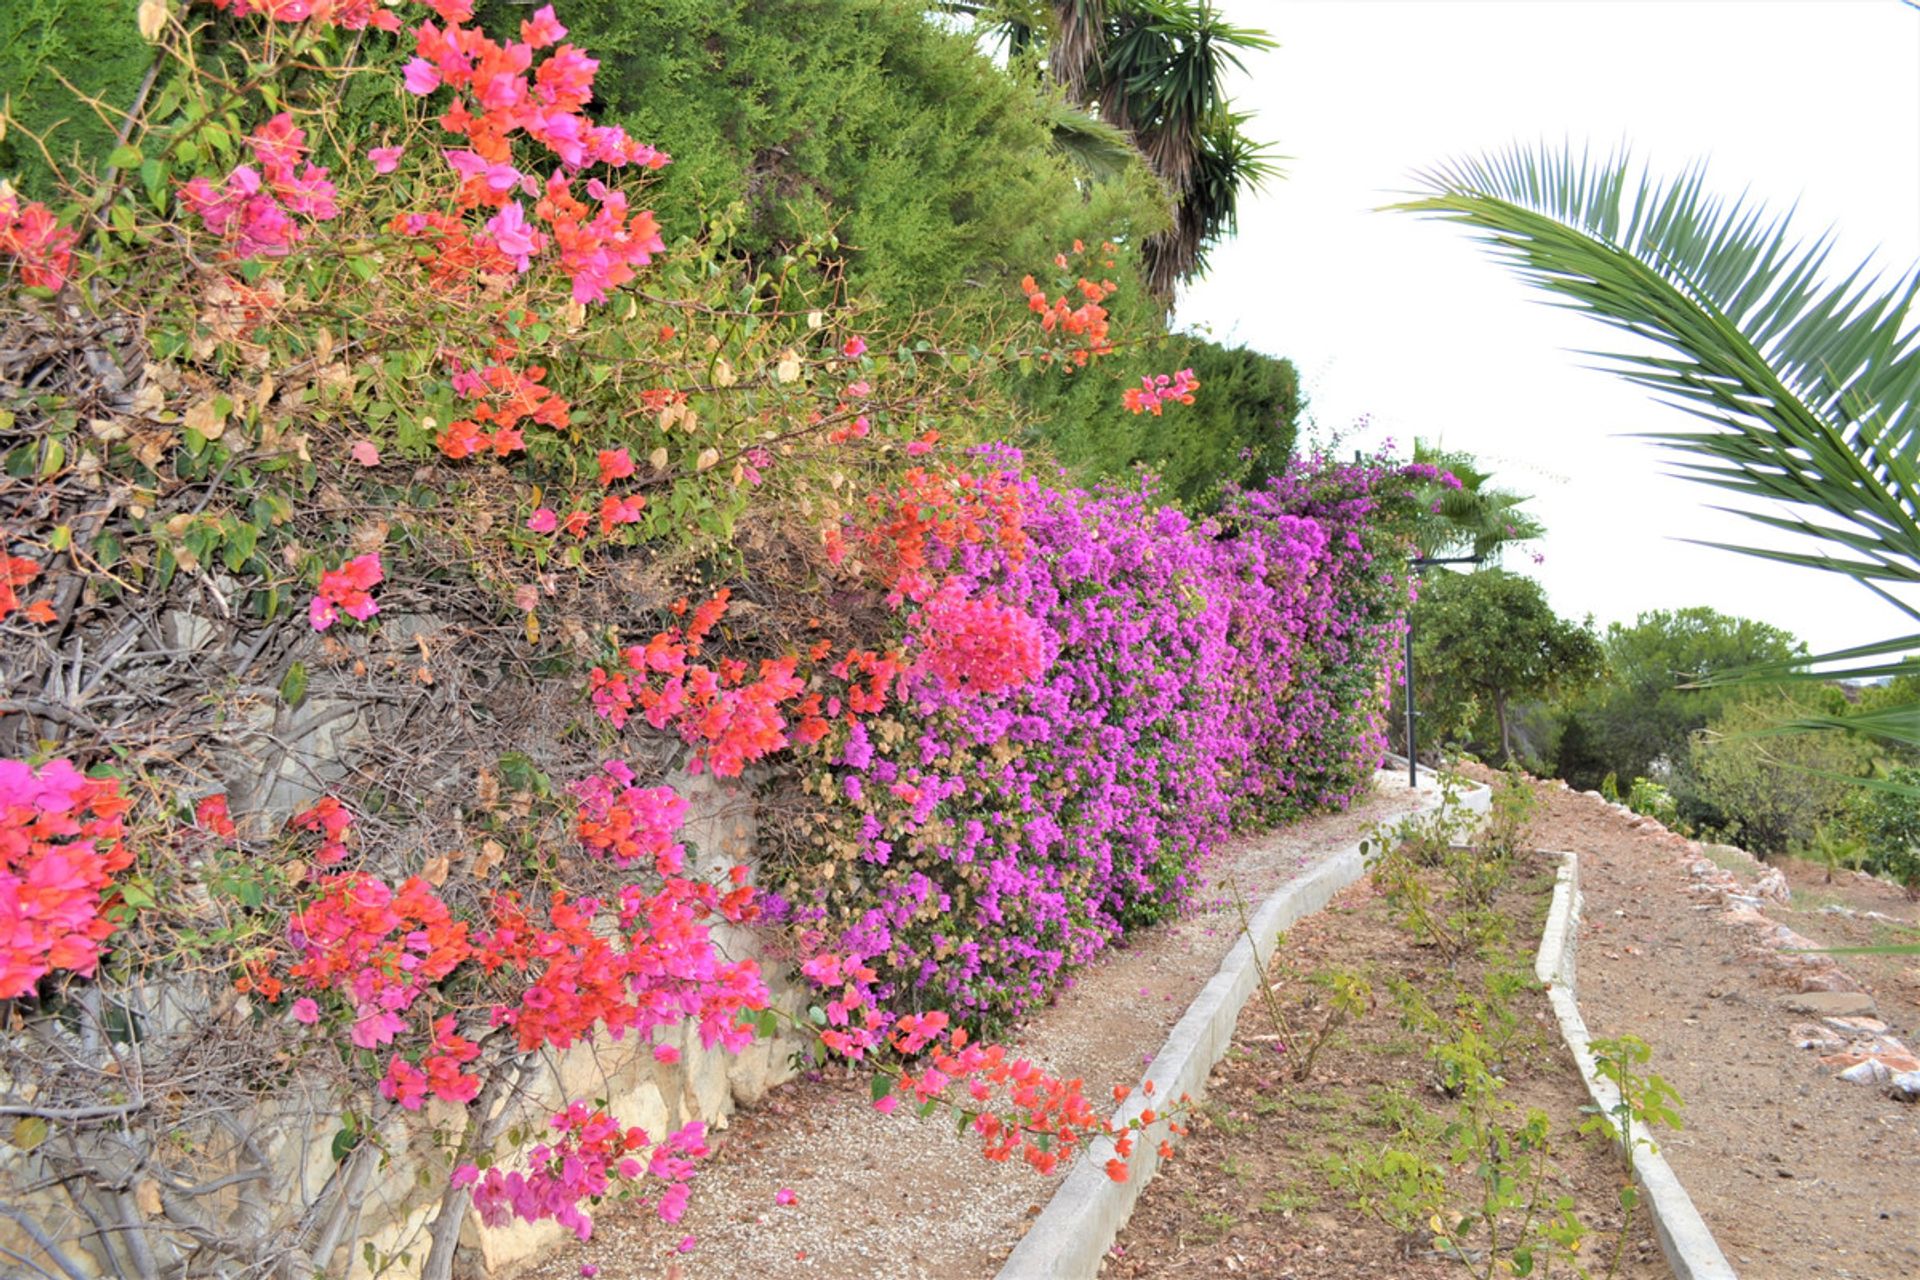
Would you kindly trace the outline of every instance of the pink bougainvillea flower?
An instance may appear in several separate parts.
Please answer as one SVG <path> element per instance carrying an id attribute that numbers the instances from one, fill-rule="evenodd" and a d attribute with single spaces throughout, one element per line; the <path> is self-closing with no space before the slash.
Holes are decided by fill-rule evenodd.
<path id="1" fill-rule="evenodd" d="M 690 1190 L 684 1182 L 675 1182 L 662 1194 L 656 1206 L 656 1212 L 661 1219 L 670 1224 L 677 1224 L 684 1215 L 690 1196 Z M 693 1237 L 689 1236 L 682 1240 L 683 1251 L 690 1250 Z"/>
<path id="2" fill-rule="evenodd" d="M 681 1239 L 677 1246 L 678 1252 L 684 1254 L 692 1252 L 698 1243 L 695 1235 L 689 1234 Z"/>
<path id="3" fill-rule="evenodd" d="M 380 146 L 368 148 L 367 154 L 372 163 L 377 174 L 386 174 L 394 172 L 397 168 L 404 151 L 403 146 Z"/>
<path id="4" fill-rule="evenodd" d="M 405 64 L 403 71 L 403 82 L 407 91 L 418 96 L 425 96 L 434 92 L 441 84 L 441 75 L 435 64 L 422 57 L 415 57 Z"/>
<path id="5" fill-rule="evenodd" d="M 378 447 L 371 440 L 361 439 L 355 441 L 348 450 L 351 459 L 364 467 L 372 468 L 380 465 L 381 457 Z"/>
<path id="6" fill-rule="evenodd" d="M 850 359 L 857 359 L 869 349 L 863 337 L 855 335 L 847 340 L 842 349 L 843 354 Z"/>
<path id="7" fill-rule="evenodd" d="M 492 203 L 517 189 L 525 188 L 531 193 L 538 193 L 538 185 L 530 185 L 525 175 L 511 165 L 503 162 L 490 161 L 469 149 L 449 149 L 441 153 L 466 183 L 478 183 L 486 189 Z"/>
<path id="8" fill-rule="evenodd" d="M 665 1064 L 673 1064 L 680 1060 L 681 1054 L 679 1049 L 671 1045 L 661 1044 L 653 1047 L 652 1054 L 656 1061 Z"/>
<path id="9" fill-rule="evenodd" d="M 91 976 L 117 923 L 103 911 L 102 894 L 133 858 L 121 839 L 128 802 L 119 796 L 115 779 L 88 779 L 67 760 L 57 759 L 35 768 L 20 760 L 0 760 L 0 1001 L 32 994 L 39 979 L 58 969 Z"/>
<path id="10" fill-rule="evenodd" d="M 357 1047 L 369 1049 L 392 1042 L 396 1035 L 406 1029 L 406 1023 L 400 1016 L 388 1010 L 374 1010 L 366 1013 L 356 1020 L 351 1035 L 352 1041 Z"/>
<path id="11" fill-rule="evenodd" d="M 195 823 L 203 829 L 217 836 L 231 837 L 237 834 L 237 828 L 230 817 L 228 797 L 223 793 L 206 796 L 197 802 L 195 810 Z"/>
<path id="12" fill-rule="evenodd" d="M 311 1025 L 317 1023 L 319 1019 L 319 1008 L 315 1000 L 309 997 L 302 997 L 295 1000 L 292 1009 L 292 1015 L 296 1022 L 306 1025 Z"/>
<path id="13" fill-rule="evenodd" d="M 599 482 L 604 488 L 619 479 L 629 478 L 635 474 L 635 467 L 628 449 L 622 448 L 614 450 L 600 450 L 598 454 Z"/>
<path id="14" fill-rule="evenodd" d="M 552 533 L 558 526 L 558 518 L 554 510 L 545 506 L 535 510 L 525 523 L 526 528 L 537 533 Z"/>
<path id="15" fill-rule="evenodd" d="M 507 202 L 485 225 L 493 238 L 494 248 L 513 261 L 517 271 L 523 273 L 530 269 L 532 255 L 541 251 L 546 244 L 546 237 L 526 221 L 524 211 L 518 200 Z"/>
<path id="16" fill-rule="evenodd" d="M 568 31 L 557 19 L 552 5 L 546 5 L 536 11 L 530 20 L 523 21 L 520 28 L 522 40 L 529 48 L 536 50 L 552 46 L 566 37 Z"/>
<path id="17" fill-rule="evenodd" d="M 796 1193 L 790 1188 L 782 1187 L 777 1190 L 774 1197 L 776 1204 L 783 1206 L 791 1206 L 797 1203 Z"/>
<path id="18" fill-rule="evenodd" d="M 0 254 L 10 255 L 17 260 L 21 278 L 25 285 L 56 290 L 62 287 L 70 271 L 73 249 L 78 235 L 71 229 L 60 227 L 46 205 L 37 202 L 21 206 L 16 198 L 9 194 L 0 196 Z"/>
<path id="19" fill-rule="evenodd" d="M 315 631 L 324 631 L 336 621 L 340 612 L 363 622 L 380 612 L 370 590 L 385 579 L 379 553 L 371 552 L 353 558 L 337 569 L 324 571 L 317 595 L 310 605 L 310 623 Z"/>

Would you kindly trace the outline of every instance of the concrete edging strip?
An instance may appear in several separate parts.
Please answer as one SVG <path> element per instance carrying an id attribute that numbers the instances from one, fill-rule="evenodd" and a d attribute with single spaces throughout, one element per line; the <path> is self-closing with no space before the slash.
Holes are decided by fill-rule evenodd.
<path id="1" fill-rule="evenodd" d="M 1577 933 L 1581 908 L 1577 855 L 1568 851 L 1562 855 L 1551 905 L 1536 960 L 1535 975 L 1545 986 L 1564 1041 L 1572 1052 L 1593 1102 L 1609 1115 L 1620 1099 L 1612 1084 L 1599 1076 L 1591 1050 L 1589 1033 L 1577 1003 L 1576 974 Z M 1631 1136 L 1643 1144 L 1635 1158 L 1635 1174 L 1643 1192 L 1643 1204 L 1654 1225 L 1661 1248 L 1677 1280 L 1738 1280 L 1735 1273 L 1671 1167 L 1651 1144 L 1646 1131 L 1635 1124 Z"/>
<path id="2" fill-rule="evenodd" d="M 1267 970 L 1278 935 L 1299 920 L 1320 910 L 1342 889 L 1358 880 L 1365 870 L 1358 841 L 1329 856 L 1270 895 L 1252 914 L 1247 928 L 1172 1031 L 1129 1098 L 1117 1111 L 1115 1122 L 1125 1124 L 1150 1106 L 1162 1110 L 1184 1094 L 1202 1100 L 1212 1067 L 1227 1053 L 1239 1014 Z M 1091 1280 L 1159 1165 L 1158 1144 L 1166 1134 L 1167 1120 L 1159 1120 L 1136 1135 L 1128 1182 L 1116 1183 L 1105 1174 L 1105 1163 L 1112 1154 L 1110 1139 L 1101 1139 L 1082 1154 L 997 1274 L 997 1280 Z M 1472 812 L 1486 813 L 1492 790 L 1483 784 L 1470 784 L 1459 793 L 1459 803 Z"/>

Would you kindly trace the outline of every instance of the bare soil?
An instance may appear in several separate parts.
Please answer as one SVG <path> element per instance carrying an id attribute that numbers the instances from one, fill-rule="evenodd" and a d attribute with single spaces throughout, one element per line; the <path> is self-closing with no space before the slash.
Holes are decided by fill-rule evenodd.
<path id="1" fill-rule="evenodd" d="M 1579 999 L 1594 1035 L 1637 1034 L 1655 1047 L 1653 1066 L 1684 1098 L 1687 1128 L 1662 1139 L 1662 1149 L 1742 1280 L 1812 1277 L 1907 1280 L 1920 1275 L 1920 1108 L 1891 1101 L 1881 1089 L 1842 1082 L 1808 1050 L 1795 1048 L 1794 1027 L 1809 1020 L 1782 1007 L 1792 988 L 1754 949 L 1752 931 L 1732 926 L 1688 894 L 1685 841 L 1612 810 L 1598 800 L 1542 783 L 1547 812 L 1534 837 L 1542 847 L 1578 852 L 1586 904 L 1579 946 Z M 1920 915 L 1897 887 L 1842 872 L 1828 885 L 1824 870 L 1790 863 L 1793 907 L 1765 904 L 1765 915 L 1824 947 L 1920 941 L 1914 931 L 1870 916 L 1829 911 L 1877 912 L 1913 923 Z M 1879 1016 L 1912 1048 L 1920 1037 L 1920 960 L 1846 955 L 1842 967 L 1877 1001 Z"/>
<path id="2" fill-rule="evenodd" d="M 592 1241 L 562 1249 L 522 1274 L 540 1280 L 576 1280 L 583 1264 L 596 1265 L 601 1280 L 782 1280 L 787 1277 L 829 1277 L 833 1280 L 976 1280 L 993 1275 L 1059 1183 L 1018 1163 L 994 1164 L 981 1159 L 977 1141 L 937 1114 L 922 1121 L 904 1108 L 890 1117 L 874 1112 L 864 1075 L 838 1070 L 811 1074 L 773 1091 L 762 1103 L 737 1114 L 694 1180 L 692 1206 L 676 1227 L 612 1202 L 599 1208 Z M 1378 788 L 1345 813 L 1322 816 L 1236 842 L 1211 859 L 1192 912 L 1170 926 L 1143 931 L 1081 973 L 1073 986 L 1000 1039 L 1050 1070 L 1084 1078 L 1087 1096 L 1103 1100 L 1117 1083 L 1131 1086 L 1238 937 L 1234 890 L 1252 905 L 1355 839 L 1364 828 L 1429 803 L 1384 774 Z M 777 1205 L 774 1196 L 783 1187 L 796 1193 L 793 1206 Z"/>
<path id="3" fill-rule="evenodd" d="M 1433 1009 L 1450 1014 L 1460 993 L 1481 994 L 1488 965 L 1529 975 L 1553 884 L 1553 860 L 1538 857 L 1516 866 L 1513 884 L 1496 902 L 1510 923 L 1508 938 L 1485 955 L 1446 960 L 1401 927 L 1371 883 L 1362 880 L 1285 938 L 1269 974 L 1284 1037 L 1258 993 L 1243 1011 L 1231 1050 L 1209 1079 L 1206 1105 L 1175 1159 L 1149 1187 L 1102 1271 L 1112 1277 L 1258 1276 L 1281 1280 L 1335 1280 L 1389 1276 L 1420 1280 L 1488 1273 L 1486 1230 L 1458 1232 L 1460 1256 L 1437 1252 L 1427 1223 L 1390 1225 L 1358 1208 L 1353 1191 L 1335 1186 L 1327 1162 L 1392 1145 L 1447 1164 L 1447 1126 L 1460 1116 L 1461 1103 L 1447 1096 L 1430 1050 L 1437 1038 L 1406 1026 L 1390 984 L 1396 976 L 1420 991 Z M 1510 996 L 1515 1028 L 1500 1057 L 1501 1099 L 1513 1106 L 1509 1127 L 1535 1107 L 1549 1116 L 1552 1154 L 1542 1200 L 1567 1197 L 1590 1233 L 1580 1259 L 1595 1275 L 1604 1274 L 1618 1247 L 1623 1280 L 1669 1276 L 1644 1212 L 1634 1217 L 1622 1243 L 1619 1193 L 1626 1175 L 1617 1148 L 1602 1137 L 1577 1134 L 1589 1101 L 1576 1066 L 1558 1037 L 1544 993 L 1530 982 Z M 1326 993 L 1311 980 L 1337 969 L 1365 975 L 1375 995 L 1366 1015 L 1330 1024 Z M 1449 1172 L 1446 1203 L 1454 1213 L 1481 1201 L 1471 1166 Z M 1294 1072 L 1327 1025 L 1333 1025 L 1303 1081 Z M 1502 1222 L 1510 1237 L 1521 1214 Z M 1500 1033 L 1485 1019 L 1489 1040 Z"/>

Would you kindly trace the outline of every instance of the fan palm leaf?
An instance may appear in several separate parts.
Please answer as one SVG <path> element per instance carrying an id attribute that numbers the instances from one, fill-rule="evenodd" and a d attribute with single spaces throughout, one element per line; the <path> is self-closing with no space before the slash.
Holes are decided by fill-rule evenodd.
<path id="1" fill-rule="evenodd" d="M 1124 131 L 1061 99 L 1053 98 L 1044 105 L 1045 121 L 1049 129 L 1051 145 L 1095 181 L 1102 181 L 1116 177 L 1142 161 Z"/>
<path id="2" fill-rule="evenodd" d="M 1543 537 L 1545 527 L 1521 505 L 1531 500 L 1529 496 L 1486 486 L 1492 475 L 1476 466 L 1469 454 L 1444 450 L 1415 438 L 1412 461 L 1441 468 L 1459 481 L 1457 488 L 1436 482 L 1421 486 L 1419 496 L 1424 509 L 1417 517 L 1415 540 L 1420 556 L 1429 558 L 1467 554 L 1489 563 L 1497 563 L 1500 551 L 1507 546 Z"/>
<path id="3" fill-rule="evenodd" d="M 1655 433 L 1651 438 L 1676 454 L 1678 472 L 1746 499 L 1729 509 L 1794 542 L 1794 547 L 1712 543 L 1747 555 L 1846 575 L 1920 619 L 1890 588 L 1920 583 L 1920 340 L 1912 320 L 1920 272 L 1889 280 L 1867 263 L 1832 279 L 1832 235 L 1796 238 L 1789 218 L 1744 197 L 1729 200 L 1709 193 L 1698 165 L 1663 183 L 1623 154 L 1601 160 L 1541 146 L 1459 161 L 1419 174 L 1417 197 L 1394 207 L 1463 224 L 1527 280 L 1573 308 L 1650 345 L 1646 350 L 1592 352 L 1610 368 L 1708 424 L 1703 429 Z M 1920 633 L 1809 659 L 1825 680 L 1883 673 L 1885 660 L 1833 670 L 1830 665 L 1920 649 Z M 1903 745 L 1920 745 L 1920 717 L 1845 717 L 1850 728 Z"/>

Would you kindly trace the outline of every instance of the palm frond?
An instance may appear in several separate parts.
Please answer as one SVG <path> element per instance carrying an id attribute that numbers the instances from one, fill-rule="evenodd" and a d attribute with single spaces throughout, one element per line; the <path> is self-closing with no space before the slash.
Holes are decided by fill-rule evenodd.
<path id="1" fill-rule="evenodd" d="M 1124 131 L 1061 99 L 1055 97 L 1045 105 L 1045 121 L 1050 131 L 1050 144 L 1096 181 L 1102 181 L 1118 176 L 1141 159 Z"/>
<path id="2" fill-rule="evenodd" d="M 1600 352 L 1608 367 L 1710 425 L 1700 430 L 1658 432 L 1650 438 L 1681 456 L 1678 473 L 1781 509 L 1732 508 L 1770 530 L 1814 544 L 1812 551 L 1717 543 L 1744 554 L 1842 574 L 1886 595 L 1878 582 L 1920 583 L 1920 337 L 1913 322 L 1920 270 L 1889 281 L 1868 262 L 1831 281 L 1832 236 L 1797 239 L 1787 216 L 1747 199 L 1710 195 L 1698 165 L 1663 183 L 1622 154 L 1596 162 L 1586 154 L 1540 147 L 1453 162 L 1419 175 L 1418 197 L 1394 207 L 1463 224 L 1527 280 L 1607 325 L 1652 344 L 1656 350 Z M 1920 746 L 1920 721 L 1875 723 L 1874 736 Z M 1920 636 L 1888 641 L 1881 653 L 1920 647 Z"/>

